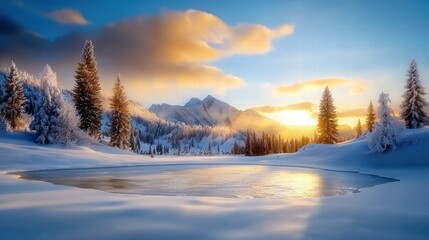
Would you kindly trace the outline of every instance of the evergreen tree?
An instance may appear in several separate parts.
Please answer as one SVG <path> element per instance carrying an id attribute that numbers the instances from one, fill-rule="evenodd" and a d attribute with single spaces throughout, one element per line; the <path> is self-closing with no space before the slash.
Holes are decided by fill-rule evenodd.
<path id="1" fill-rule="evenodd" d="M 420 81 L 416 61 L 412 59 L 407 75 L 407 81 L 405 87 L 405 92 L 402 97 L 403 97 L 403 101 L 401 105 L 401 117 L 404 119 L 406 128 L 419 128 L 423 126 L 427 122 L 428 118 L 427 114 L 423 110 L 424 107 L 428 106 L 428 102 L 425 100 L 424 96 L 426 93 Z"/>
<path id="2" fill-rule="evenodd" d="M 10 125 L 11 129 L 16 129 L 22 127 L 26 100 L 22 83 L 18 78 L 18 71 L 14 62 L 12 62 L 10 68 L 10 72 L 6 80 L 6 88 L 5 101 L 4 105 L 3 114 L 5 119 Z"/>
<path id="3" fill-rule="evenodd" d="M 245 156 L 251 156 L 252 154 L 251 150 L 251 146 L 250 133 L 248 129 L 246 133 L 245 146 Z"/>
<path id="4" fill-rule="evenodd" d="M 357 123 L 356 130 L 356 137 L 359 138 L 362 134 L 362 128 L 360 119 L 359 118 Z"/>
<path id="5" fill-rule="evenodd" d="M 210 141 L 208 144 L 208 154 L 211 155 L 212 153 L 212 149 Z"/>
<path id="6" fill-rule="evenodd" d="M 59 126 L 60 114 L 60 110 L 63 101 L 62 97 L 62 93 L 57 84 L 57 80 L 56 73 L 53 72 L 49 65 L 45 65 L 45 66 L 41 74 L 41 83 L 40 85 L 41 95 L 32 125 L 36 131 L 37 139 L 36 137 L 36 142 L 42 144 L 52 143 L 56 140 L 57 136 L 60 131 Z"/>
<path id="7" fill-rule="evenodd" d="M 94 47 L 91 40 L 86 40 L 81 57 L 81 61 L 78 65 L 75 77 L 75 85 L 73 90 L 75 106 L 81 119 L 80 124 L 80 128 L 88 132 L 92 137 L 101 138 L 102 112 L 101 90 L 99 76 L 94 54 Z"/>
<path id="8" fill-rule="evenodd" d="M 318 120 L 317 130 L 319 134 L 318 138 L 320 143 L 329 144 L 334 143 L 338 141 L 338 133 L 337 126 L 338 128 L 337 120 L 336 109 L 333 102 L 333 98 L 331 92 L 327 86 L 324 91 L 320 102 Z"/>
<path id="9" fill-rule="evenodd" d="M 111 119 L 110 134 L 111 138 L 110 141 L 111 145 L 123 149 L 127 149 L 130 145 L 129 141 L 129 137 L 131 133 L 131 126 L 129 109 L 128 104 L 124 90 L 124 88 L 121 84 L 120 76 L 118 76 L 113 89 L 113 96 L 110 100 Z"/>
<path id="10" fill-rule="evenodd" d="M 393 117 L 393 112 L 390 106 L 390 102 L 389 95 L 381 92 L 379 99 L 379 105 L 377 114 L 380 122 L 375 125 L 373 130 L 368 136 L 368 144 L 369 148 L 373 151 L 379 152 L 383 152 L 389 150 L 395 150 L 399 142 L 401 133 L 403 127 L 401 123 Z"/>
<path id="11" fill-rule="evenodd" d="M 139 154 L 141 150 L 140 135 L 140 130 L 138 129 L 132 129 L 130 136 L 130 143 L 132 151 Z"/>
<path id="12" fill-rule="evenodd" d="M 376 117 L 375 111 L 371 100 L 370 103 L 368 107 L 367 113 L 366 124 L 367 130 L 368 132 L 372 132 L 373 128 L 375 123 Z"/>

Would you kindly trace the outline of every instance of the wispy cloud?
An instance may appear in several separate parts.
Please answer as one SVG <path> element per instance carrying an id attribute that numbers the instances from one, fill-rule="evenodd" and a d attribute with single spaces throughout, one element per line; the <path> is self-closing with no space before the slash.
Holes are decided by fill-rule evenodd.
<path id="1" fill-rule="evenodd" d="M 321 79 L 317 79 L 305 80 L 295 83 L 288 85 L 278 86 L 273 89 L 278 93 L 285 94 L 296 94 L 308 91 L 317 90 L 321 90 L 327 86 L 332 89 L 347 86 L 351 88 L 351 93 L 361 93 L 366 90 L 368 82 L 364 80 L 360 79 L 335 78 L 334 78 L 325 78 Z"/>
<path id="2" fill-rule="evenodd" d="M 367 113 L 367 109 L 363 108 L 358 108 L 356 109 L 351 109 L 340 111 L 337 112 L 337 117 L 340 118 L 362 118 L 366 117 Z"/>
<path id="3" fill-rule="evenodd" d="M 64 24 L 71 24 L 86 25 L 90 23 L 80 12 L 74 9 L 61 9 L 52 12 L 48 14 L 49 17 L 58 22 Z"/>
<path id="4" fill-rule="evenodd" d="M 299 111 L 297 110 L 312 112 L 316 111 L 317 105 L 311 102 L 302 102 L 298 103 L 280 106 L 270 106 L 272 105 L 258 106 L 251 109 L 261 113 L 272 113 L 286 111 Z"/>

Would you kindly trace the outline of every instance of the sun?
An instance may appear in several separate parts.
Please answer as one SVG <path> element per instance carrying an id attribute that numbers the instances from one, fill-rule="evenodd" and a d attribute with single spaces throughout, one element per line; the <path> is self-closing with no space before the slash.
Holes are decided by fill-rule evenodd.
<path id="1" fill-rule="evenodd" d="M 312 119 L 311 113 L 307 111 L 298 110 L 295 110 L 291 111 L 284 111 L 266 114 L 262 114 L 287 126 L 314 126 L 317 124 L 317 120 L 313 118 Z"/>

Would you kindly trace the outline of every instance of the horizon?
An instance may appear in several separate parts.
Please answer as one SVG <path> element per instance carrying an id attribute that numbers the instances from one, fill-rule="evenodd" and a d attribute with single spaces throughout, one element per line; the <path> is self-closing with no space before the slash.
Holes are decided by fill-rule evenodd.
<path id="1" fill-rule="evenodd" d="M 425 23 L 429 21 L 429 3 L 422 1 L 389 1 L 388 5 L 378 2 L 310 1 L 306 4 L 298 1 L 275 1 L 270 5 L 253 2 L 249 4 L 239 1 L 232 3 L 221 1 L 216 3 L 192 1 L 173 3 L 166 1 L 151 3 L 128 1 L 134 8 L 127 7 L 110 2 L 103 2 L 103 11 L 98 11 L 98 2 L 66 1 L 45 5 L 40 1 L 24 1 L 6 0 L 0 12 L 2 23 L 0 35 L 0 65 L 6 68 L 12 59 L 17 63 L 18 68 L 37 76 L 44 64 L 49 64 L 58 75 L 59 84 L 69 90 L 74 82 L 74 74 L 84 41 L 88 38 L 94 41 L 96 58 L 99 67 L 103 94 L 109 96 L 117 73 L 120 73 L 129 99 L 142 103 L 147 109 L 152 104 L 162 103 L 183 105 L 193 97 L 201 99 L 209 94 L 241 110 L 252 109 L 286 126 L 315 126 L 317 122 L 316 114 L 323 88 L 327 85 L 331 89 L 339 118 L 339 125 L 346 124 L 353 128 L 359 118 L 363 122 L 370 99 L 377 106 L 378 95 L 382 92 L 389 93 L 394 111 L 398 111 L 409 65 L 412 59 L 416 59 L 422 83 L 425 87 L 429 87 L 429 49 L 425 48 L 429 34 L 425 29 Z"/>

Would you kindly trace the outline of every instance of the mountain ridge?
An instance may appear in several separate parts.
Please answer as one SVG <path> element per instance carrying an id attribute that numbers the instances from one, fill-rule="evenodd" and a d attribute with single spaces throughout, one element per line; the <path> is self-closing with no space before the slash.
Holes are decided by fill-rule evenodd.
<path id="1" fill-rule="evenodd" d="M 211 95 L 209 95 L 202 100 L 194 97 L 190 99 L 187 103 L 182 106 L 181 105 L 157 104 L 152 104 L 149 109 L 149 111 L 154 113 L 159 117 L 172 121 L 180 122 L 191 125 L 198 125 L 214 127 L 217 126 L 226 126 L 238 131 L 244 131 L 248 129 L 254 130 L 260 132 L 264 131 L 268 133 L 277 133 L 286 130 L 288 127 L 255 111 L 250 109 L 244 110 L 240 110 L 233 106 L 216 98 Z"/>

